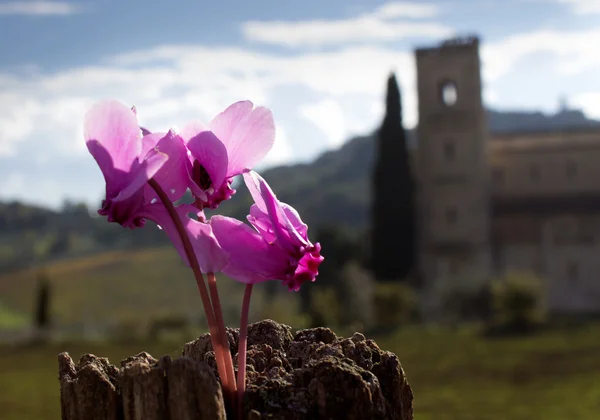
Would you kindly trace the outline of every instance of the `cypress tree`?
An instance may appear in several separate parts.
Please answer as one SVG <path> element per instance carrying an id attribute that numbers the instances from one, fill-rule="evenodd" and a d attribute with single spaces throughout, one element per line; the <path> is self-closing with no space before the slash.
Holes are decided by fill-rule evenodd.
<path id="1" fill-rule="evenodd" d="M 50 322 L 50 282 L 46 275 L 42 273 L 38 273 L 38 278 L 36 296 L 36 300 L 35 323 L 38 329 L 43 330 L 48 329 Z"/>
<path id="2" fill-rule="evenodd" d="M 415 264 L 416 252 L 416 238 L 414 185 L 405 131 L 402 122 L 401 98 L 399 89 L 394 73 L 388 77 L 385 117 L 377 135 L 377 146 L 375 163 L 372 176 L 371 241 L 371 267 L 377 280 L 382 281 L 400 280 L 406 278 Z"/>

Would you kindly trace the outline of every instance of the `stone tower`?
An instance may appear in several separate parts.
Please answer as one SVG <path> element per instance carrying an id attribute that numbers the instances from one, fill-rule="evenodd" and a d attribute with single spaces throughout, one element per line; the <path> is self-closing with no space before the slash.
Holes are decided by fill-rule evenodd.
<path id="1" fill-rule="evenodd" d="M 418 182 L 420 266 L 426 295 L 433 295 L 450 282 L 487 280 L 490 268 L 489 240 L 490 236 L 490 214 L 489 173 L 486 149 L 488 134 L 485 110 L 482 101 L 479 50 L 479 40 L 474 37 L 449 40 L 434 48 L 416 49 L 419 122 L 418 127 L 417 177 Z"/>

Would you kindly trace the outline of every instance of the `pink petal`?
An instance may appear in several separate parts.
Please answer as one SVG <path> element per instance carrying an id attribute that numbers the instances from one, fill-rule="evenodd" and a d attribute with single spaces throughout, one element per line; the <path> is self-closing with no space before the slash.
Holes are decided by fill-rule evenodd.
<path id="1" fill-rule="evenodd" d="M 193 158 L 201 164 L 207 172 L 211 179 L 213 189 L 219 188 L 223 182 L 227 173 L 228 161 L 228 153 L 223 143 L 210 131 L 203 131 L 191 138 L 187 143 L 187 147 L 190 151 Z"/>
<path id="2" fill-rule="evenodd" d="M 253 105 L 251 101 L 241 101 L 231 105 L 211 122 L 211 129 L 227 148 L 229 160 L 228 176 L 235 176 L 247 169 L 251 169 L 266 156 L 273 146 L 275 138 L 275 127 L 271 111 L 263 107 L 252 109 Z"/>
<path id="3" fill-rule="evenodd" d="M 283 206 L 265 180 L 257 173 L 253 171 L 243 173 L 244 180 L 258 208 L 270 219 L 274 233 L 281 242 L 281 247 L 291 248 L 295 246 L 304 246 L 309 244 L 299 233 L 289 219 Z"/>
<path id="4" fill-rule="evenodd" d="M 110 100 L 98 103 L 89 110 L 84 119 L 84 135 L 86 142 L 97 141 L 108 153 L 112 160 L 112 167 L 100 166 L 108 182 L 115 182 L 115 178 L 121 176 L 120 173 L 130 171 L 135 161 L 139 158 L 142 147 L 140 129 L 135 115 L 129 108 L 117 101 Z M 97 162 L 101 165 L 106 163 Z"/>
<path id="5" fill-rule="evenodd" d="M 150 151 L 144 160 L 130 175 L 128 184 L 124 187 L 112 201 L 116 202 L 125 200 L 129 198 L 146 185 L 149 180 L 154 177 L 168 160 L 168 156 L 154 149 L 155 150 Z"/>
<path id="6" fill-rule="evenodd" d="M 198 210 L 189 205 L 181 205 L 176 208 L 178 214 L 191 241 L 196 258 L 203 273 L 222 271 L 228 260 L 226 253 L 222 250 L 212 231 L 211 225 L 207 223 L 197 221 L 187 216 L 188 214 L 197 212 Z M 158 203 L 146 206 L 142 216 L 152 220 L 162 228 L 168 236 L 180 255 L 186 265 L 190 265 L 178 231 L 167 210 L 162 204 Z"/>
<path id="7" fill-rule="evenodd" d="M 168 133 L 162 132 L 158 132 L 154 133 L 150 133 L 143 136 L 141 140 L 142 148 L 139 156 L 145 156 L 153 149 L 157 146 L 158 142 L 164 138 Z"/>
<path id="8" fill-rule="evenodd" d="M 231 105 L 213 119 L 210 125 L 210 128 L 224 143 L 229 144 L 229 140 L 232 136 L 237 124 L 251 113 L 254 106 L 252 102 L 247 100 L 245 101 L 239 101 Z"/>
<path id="9" fill-rule="evenodd" d="M 208 127 L 205 124 L 198 120 L 194 120 L 189 123 L 181 130 L 179 134 L 186 143 L 192 138 L 198 134 L 204 131 L 210 131 Z"/>
<path id="10" fill-rule="evenodd" d="M 259 210 L 266 214 L 267 214 L 267 208 L 264 197 L 261 192 L 261 188 L 260 186 L 262 182 L 265 182 L 263 178 L 254 171 L 249 171 L 242 174 L 246 185 L 255 203 Z M 273 197 L 275 197 L 274 193 L 271 192 Z M 270 190 L 270 187 L 267 188 Z"/>
<path id="11" fill-rule="evenodd" d="M 308 226 L 301 219 L 296 209 L 289 205 L 285 203 L 280 203 L 287 218 L 290 222 L 293 227 L 298 233 L 304 239 L 308 241 L 308 234 L 307 236 Z"/>
<path id="12" fill-rule="evenodd" d="M 129 174 L 123 171 L 118 171 L 113 168 L 112 158 L 108 151 L 104 148 L 100 142 L 96 140 L 91 140 L 86 142 L 86 145 L 90 154 L 94 157 L 104 176 L 106 187 L 106 197 L 108 198 L 116 196 L 124 185 L 127 184 L 127 178 Z"/>
<path id="13" fill-rule="evenodd" d="M 258 231 L 265 241 L 270 242 L 268 243 L 274 242 L 277 238 L 274 231 L 270 218 L 255 205 L 257 204 L 253 204 L 250 208 L 250 211 L 247 219 L 254 228 Z"/>
<path id="14" fill-rule="evenodd" d="M 191 182 L 188 171 L 192 168 L 187 155 L 187 149 L 181 138 L 170 131 L 169 133 L 163 134 L 161 138 L 157 140 L 155 134 L 146 135 L 142 140 L 144 143 L 144 149 L 153 144 L 156 149 L 168 156 L 168 160 L 156 174 L 154 178 L 173 202 L 182 198 L 187 190 Z M 148 185 L 144 194 L 146 203 L 149 203 L 158 198 L 154 190 Z"/>
<path id="15" fill-rule="evenodd" d="M 229 255 L 229 261 L 223 270 L 226 275 L 244 283 L 254 284 L 263 281 L 283 278 L 289 262 L 289 255 L 279 247 L 271 245 L 265 241 L 247 225 L 237 219 L 216 215 L 210 221 L 213 231 L 222 248 Z"/>

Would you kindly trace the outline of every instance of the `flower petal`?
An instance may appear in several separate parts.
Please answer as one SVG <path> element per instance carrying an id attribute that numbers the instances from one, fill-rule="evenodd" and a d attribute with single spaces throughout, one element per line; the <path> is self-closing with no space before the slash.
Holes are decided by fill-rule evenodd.
<path id="1" fill-rule="evenodd" d="M 275 126 L 271 111 L 263 107 L 252 109 L 253 105 L 251 101 L 241 101 L 233 104 L 220 114 L 215 117 L 211 124 L 211 129 L 227 148 L 229 160 L 228 176 L 234 176 L 241 173 L 246 169 L 251 169 L 266 156 L 273 146 L 275 139 Z"/>
<path id="2" fill-rule="evenodd" d="M 228 144 L 238 123 L 249 115 L 252 111 L 254 105 L 251 101 L 245 100 L 247 101 L 239 101 L 231 105 L 213 119 L 210 125 L 210 130 L 214 132 L 225 144 Z"/>
<path id="3" fill-rule="evenodd" d="M 247 219 L 253 227 L 257 230 L 264 240 L 270 243 L 275 241 L 277 238 L 274 231 L 270 218 L 263 212 L 258 208 L 256 204 L 253 204 L 250 208 L 249 214 L 247 217 Z"/>
<path id="4" fill-rule="evenodd" d="M 210 177 L 212 188 L 215 190 L 221 186 L 226 176 L 228 164 L 228 153 L 223 143 L 210 131 L 203 131 L 191 138 L 187 143 L 187 147 L 190 151 L 194 159 L 202 165 Z M 199 181 L 194 179 L 196 183 Z"/>
<path id="5" fill-rule="evenodd" d="M 96 161 L 101 170 L 105 180 L 106 196 L 108 198 L 116 196 L 119 192 L 122 186 L 127 183 L 126 179 L 128 175 L 127 172 L 115 170 L 113 164 L 112 157 L 103 145 L 98 140 L 90 140 L 86 142 L 87 149 Z"/>
<path id="6" fill-rule="evenodd" d="M 205 124 L 198 120 L 194 120 L 189 123 L 180 131 L 179 135 L 186 143 L 192 138 L 198 134 L 204 131 L 210 131 L 208 127 Z"/>
<path id="7" fill-rule="evenodd" d="M 163 166 L 169 159 L 167 155 L 153 148 L 148 154 L 142 163 L 136 167 L 135 171 L 130 174 L 130 179 L 128 183 L 117 195 L 112 201 L 116 202 L 125 200 L 129 198 L 145 186 L 148 181 L 156 175 Z"/>
<path id="8" fill-rule="evenodd" d="M 213 232 L 222 248 L 229 255 L 229 261 L 223 270 L 226 275 L 241 282 L 253 284 L 268 280 L 281 279 L 288 268 L 289 256 L 284 250 L 277 246 L 272 245 L 263 240 L 261 236 L 254 231 L 250 227 L 239 220 L 223 216 L 215 215 L 210 220 Z"/>
<path id="9" fill-rule="evenodd" d="M 142 147 L 141 149 L 140 156 L 146 156 L 150 151 L 156 147 L 159 141 L 165 137 L 169 133 L 161 132 L 151 133 L 144 135 L 141 139 L 141 143 Z"/>
<path id="10" fill-rule="evenodd" d="M 281 246 L 288 248 L 296 246 L 304 246 L 309 244 L 299 233 L 289 219 L 282 203 L 278 199 L 268 184 L 259 174 L 254 171 L 250 171 L 243 174 L 244 180 L 258 208 L 270 219 L 274 233 L 281 242 Z"/>
<path id="11" fill-rule="evenodd" d="M 117 181 L 122 172 L 129 172 L 137 158 L 139 158 L 142 147 L 141 140 L 141 132 L 134 112 L 124 105 L 117 101 L 112 100 L 99 102 L 89 110 L 84 119 L 84 135 L 86 142 L 97 141 L 108 153 L 112 160 L 112 167 L 100 167 L 108 183 Z"/>
<path id="12" fill-rule="evenodd" d="M 182 198 L 187 190 L 191 182 L 189 174 L 191 167 L 187 154 L 187 149 L 182 139 L 172 131 L 157 137 L 154 133 L 144 137 L 142 140 L 145 151 L 150 145 L 168 156 L 168 160 L 156 174 L 154 178 L 173 202 Z M 145 201 L 149 203 L 158 198 L 154 190 L 148 185 L 144 193 Z"/>
<path id="13" fill-rule="evenodd" d="M 286 216 L 290 223 L 293 227 L 304 240 L 308 241 L 308 236 L 307 232 L 308 230 L 308 226 L 301 219 L 299 214 L 296 209 L 289 205 L 285 203 L 280 203 Z"/>

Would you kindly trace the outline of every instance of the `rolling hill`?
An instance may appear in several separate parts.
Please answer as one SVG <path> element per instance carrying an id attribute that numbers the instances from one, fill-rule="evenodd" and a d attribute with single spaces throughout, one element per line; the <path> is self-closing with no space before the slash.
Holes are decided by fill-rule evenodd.
<path id="1" fill-rule="evenodd" d="M 117 249 L 137 249 L 141 247 L 168 245 L 168 241 L 159 229 L 139 229 L 132 231 L 126 230 L 99 217 L 91 216 L 95 212 L 82 205 L 67 203 L 61 211 L 53 211 L 39 207 L 14 202 L 0 203 L 0 273 L 64 258 L 79 257 Z M 280 166 L 262 172 L 280 199 L 296 207 L 305 221 L 311 226 L 311 238 L 319 226 L 334 225 L 356 235 L 367 229 L 370 197 L 370 176 L 375 154 L 375 133 L 353 138 L 338 149 L 326 152 L 310 163 Z M 489 128 L 493 132 L 549 130 L 578 126 L 600 126 L 600 122 L 588 119 L 579 111 L 563 110 L 551 116 L 537 112 L 502 112 L 489 110 L 488 115 Z M 219 209 L 222 213 L 245 219 L 251 200 L 244 187 L 240 186 L 236 195 Z M 414 131 L 408 131 L 408 140 L 410 147 L 414 148 L 417 141 Z"/>

